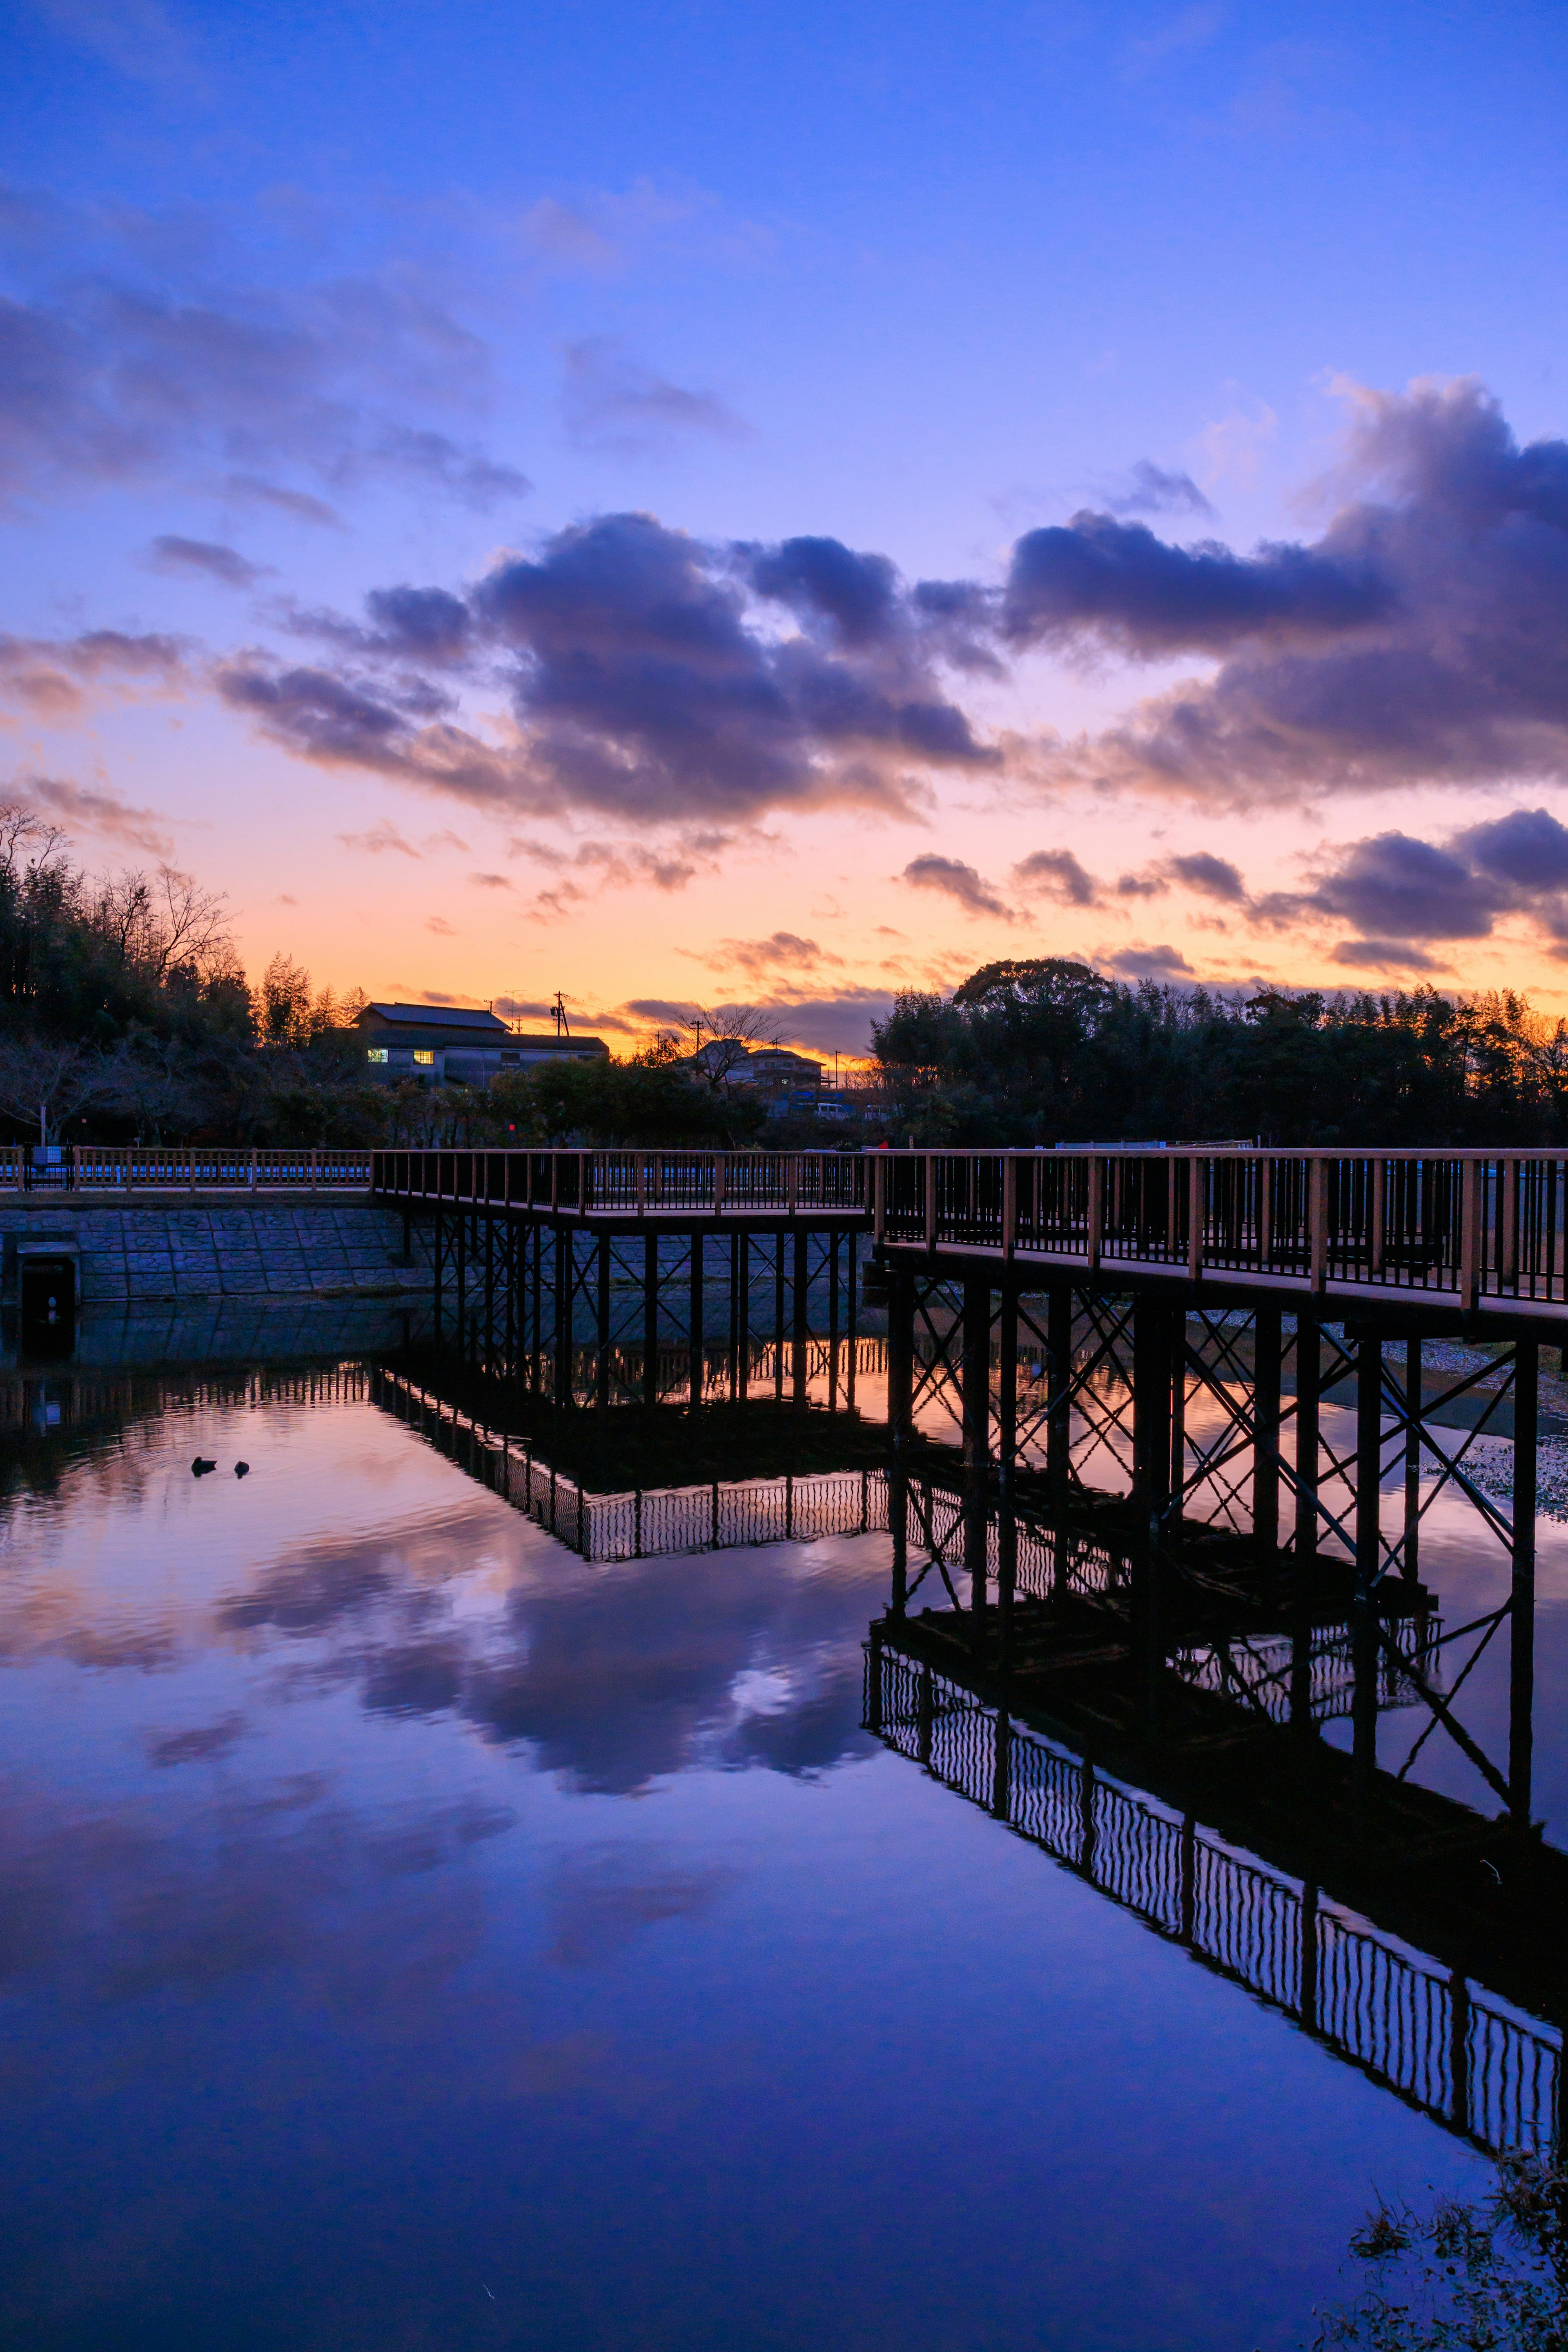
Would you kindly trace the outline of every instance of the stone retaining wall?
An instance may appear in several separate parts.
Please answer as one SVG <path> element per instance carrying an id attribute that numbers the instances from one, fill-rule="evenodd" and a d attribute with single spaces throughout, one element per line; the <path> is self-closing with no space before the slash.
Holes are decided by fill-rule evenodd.
<path id="1" fill-rule="evenodd" d="M 17 1244 L 35 1249 L 53 1242 L 78 1260 L 80 1303 L 85 1308 L 205 1298 L 428 1298 L 433 1282 L 427 1235 L 414 1226 L 409 1258 L 405 1259 L 403 1214 L 360 1199 L 104 1204 L 35 1197 L 0 1206 L 0 1285 L 8 1297 L 16 1296 Z"/>

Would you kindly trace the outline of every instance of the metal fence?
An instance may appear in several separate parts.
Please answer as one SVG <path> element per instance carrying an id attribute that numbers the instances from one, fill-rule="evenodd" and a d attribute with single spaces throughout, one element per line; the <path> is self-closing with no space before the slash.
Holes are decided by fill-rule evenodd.
<path id="1" fill-rule="evenodd" d="M 368 1150 L 228 1148 L 218 1146 L 143 1147 L 68 1146 L 47 1150 L 35 1146 L 0 1146 L 0 1192 L 83 1192 L 129 1196 L 134 1193 L 210 1191 L 320 1190 L 368 1192 L 371 1180 L 371 1155 Z"/>

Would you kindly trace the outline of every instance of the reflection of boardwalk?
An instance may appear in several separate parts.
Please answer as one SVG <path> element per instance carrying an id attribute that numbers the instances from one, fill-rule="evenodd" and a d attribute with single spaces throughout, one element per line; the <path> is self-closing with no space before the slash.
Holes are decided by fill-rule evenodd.
<path id="1" fill-rule="evenodd" d="M 708 1549 L 885 1531 L 889 1525 L 886 1483 L 882 1473 L 865 1469 L 769 1478 L 746 1478 L 609 1494 L 594 1492 L 514 1437 L 484 1427 L 431 1389 L 395 1370 L 379 1369 L 372 1376 L 372 1400 L 416 1429 L 482 1483 L 501 1495 L 588 1561 L 605 1562 Z"/>
<path id="2" fill-rule="evenodd" d="M 1014 1720 L 923 1662 L 899 1654 L 877 1627 L 868 1649 L 866 1727 L 1140 1917 L 1144 1924 L 1298 2022 L 1323 2044 L 1447 2128 L 1489 2149 L 1550 2144 L 1556 2137 L 1562 2038 L 1543 2025 L 1514 2015 L 1458 1972 L 1445 1972 L 1328 1901 L 1315 1885 L 1300 1884 L 1226 1845 L 1096 1769 L 1089 1759 Z"/>

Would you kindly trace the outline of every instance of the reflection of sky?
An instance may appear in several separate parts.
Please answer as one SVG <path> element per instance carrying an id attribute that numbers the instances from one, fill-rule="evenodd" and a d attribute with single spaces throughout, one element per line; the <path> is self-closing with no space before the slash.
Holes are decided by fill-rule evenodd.
<path id="1" fill-rule="evenodd" d="M 881 1538 L 587 1567 L 374 1408 L 347 1404 L 181 1409 L 77 1459 L 51 1496 L 12 1504 L 0 1552 L 0 1646 L 7 1661 L 0 1769 L 0 1979 L 5 1995 L 5 2332 L 30 2346 L 799 2346 L 1295 2344 L 1371 2191 L 1464 2179 L 1471 2161 L 1431 2127 L 858 1731 L 861 1636 L 883 1593 Z"/>

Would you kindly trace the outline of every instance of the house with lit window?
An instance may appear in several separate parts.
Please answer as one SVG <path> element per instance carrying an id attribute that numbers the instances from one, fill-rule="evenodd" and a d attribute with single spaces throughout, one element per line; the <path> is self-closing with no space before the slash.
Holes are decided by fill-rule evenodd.
<path id="1" fill-rule="evenodd" d="M 584 1060 L 606 1057 L 609 1049 L 600 1037 L 516 1033 L 493 1013 L 468 1008 L 372 1002 L 359 1015 L 356 1025 L 363 1040 L 368 1077 L 390 1084 L 413 1079 L 484 1087 L 503 1071 L 522 1070 L 546 1060 L 566 1058 Z"/>

